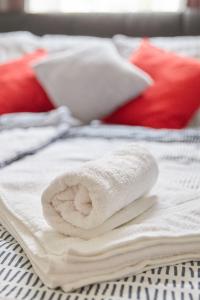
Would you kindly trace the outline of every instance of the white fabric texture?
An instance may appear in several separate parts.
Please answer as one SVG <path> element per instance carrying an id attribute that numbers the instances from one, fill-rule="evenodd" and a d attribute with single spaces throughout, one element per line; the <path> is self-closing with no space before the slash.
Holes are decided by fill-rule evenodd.
<path id="1" fill-rule="evenodd" d="M 174 51 L 180 54 L 188 56 L 195 58 L 200 58 L 200 36 L 176 36 L 174 37 L 155 37 L 149 38 L 150 42 L 156 46 L 164 49 L 170 51 Z M 112 39 L 114 44 L 118 50 L 121 56 L 125 58 L 129 58 L 132 53 L 138 48 L 142 39 L 140 38 L 131 37 L 118 34 L 120 35 L 115 35 Z"/>
<path id="2" fill-rule="evenodd" d="M 46 49 L 49 53 L 53 53 L 59 51 L 67 50 L 80 47 L 84 44 L 89 43 L 106 40 L 110 40 L 110 39 L 94 37 L 86 36 L 79 36 L 57 35 L 45 35 L 41 37 L 26 31 L 16 31 L 18 32 L 0 33 L 0 63 L 4 63 L 10 60 L 18 58 L 25 54 L 30 53 L 40 48 Z"/>
<path id="3" fill-rule="evenodd" d="M 198 145 L 175 143 L 171 144 L 143 143 L 156 157 L 159 162 L 159 175 L 158 182 L 151 192 L 157 196 L 157 203 L 149 210 L 131 222 L 99 237 L 89 240 L 68 237 L 59 233 L 51 228 L 46 222 L 42 214 L 41 195 L 44 188 L 48 186 L 52 179 L 66 171 L 66 163 L 71 168 L 79 167 L 86 161 L 99 158 L 105 153 L 126 145 L 126 141 L 77 138 L 59 142 L 42 151 L 33 157 L 29 157 L 2 170 L 0 174 L 0 217 L 4 225 L 18 241 L 24 249 L 36 272 L 47 286 L 52 287 L 60 286 L 66 291 L 71 290 L 90 283 L 114 279 L 143 271 L 155 266 L 182 262 L 200 257 L 200 237 L 199 233 L 200 221 L 200 192 L 198 188 L 200 184 L 199 168 L 194 161 L 200 159 Z M 184 152 L 188 154 L 188 159 L 177 159 L 176 163 L 166 158 L 171 155 L 179 157 Z"/>
<path id="4" fill-rule="evenodd" d="M 66 107 L 60 107 L 60 108 L 44 113 L 21 113 L 5 114 L 0 116 L 0 167 L 4 166 L 5 163 L 14 160 L 23 155 L 23 153 L 33 153 L 35 149 L 40 148 L 44 146 L 66 131 L 70 126 L 80 125 L 80 122 L 72 117 Z"/>
<path id="5" fill-rule="evenodd" d="M 41 47 L 46 49 L 49 53 L 54 53 L 58 51 L 62 51 L 74 49 L 82 47 L 83 45 L 87 45 L 93 43 L 95 43 L 94 44 L 103 42 L 108 41 L 112 42 L 111 38 L 107 38 L 88 36 L 82 36 L 58 35 L 48 34 L 43 36 L 42 35 L 40 43 Z"/>
<path id="6" fill-rule="evenodd" d="M 29 32 L 20 31 L 18 32 L 0 33 L 0 63 L 4 63 L 9 61 L 13 59 L 16 59 L 20 57 L 25 54 L 30 53 L 34 51 L 39 48 L 40 48 L 40 37 L 37 36 Z"/>
<path id="7" fill-rule="evenodd" d="M 66 107 L 60 107 L 58 108 L 48 112 L 40 113 L 29 113 L 31 112 L 14 113 L 4 114 L 0 116 L 0 130 L 12 129 L 21 128 L 42 127 L 46 127 L 65 125 L 73 126 L 82 124 L 78 120 L 72 117 L 69 111 Z"/>
<path id="8" fill-rule="evenodd" d="M 85 44 L 81 47 L 57 54 L 52 55 L 36 64 L 34 68 L 37 78 L 53 102 L 57 105 L 66 105 L 71 111 L 74 116 L 84 122 L 88 122 L 94 119 L 98 119 L 108 114 L 127 101 L 137 96 L 145 90 L 152 83 L 152 79 L 144 72 L 121 57 L 111 42 L 107 41 L 92 43 Z"/>
<path id="9" fill-rule="evenodd" d="M 126 147 L 112 153 L 105 155 L 97 160 L 86 163 L 79 168 L 70 170 L 66 173 L 53 181 L 43 194 L 42 199 L 44 216 L 49 224 L 58 231 L 69 236 L 75 236 L 88 239 L 100 235 L 124 224 L 136 217 L 152 205 L 152 199 L 148 197 L 140 198 L 148 193 L 155 183 L 158 175 L 158 169 L 156 161 L 150 153 L 144 148 L 134 144 L 131 144 Z"/>
<path id="10" fill-rule="evenodd" d="M 45 35 L 41 37 L 25 31 L 17 31 L 19 32 L 0 33 L 0 63 L 8 61 L 8 60 L 18 58 L 24 54 L 32 52 L 39 48 L 43 48 L 51 53 L 82 47 L 83 44 L 94 42 L 95 43 L 103 41 L 112 41 L 108 38 L 103 38 L 87 36 L 79 36 L 57 35 Z M 169 50 L 175 51 L 179 53 L 197 58 L 200 58 L 200 36 L 177 36 L 175 37 L 156 37 L 150 38 L 151 42 L 160 47 Z M 113 43 L 116 47 L 122 56 L 126 58 L 131 54 L 134 49 L 137 49 L 142 38 L 129 37 L 124 35 L 115 35 L 112 39 Z"/>
<path id="11" fill-rule="evenodd" d="M 6 130 L 1 133 L 0 138 L 0 166 L 2 161 L 5 161 L 11 159 L 11 158 L 16 156 L 23 152 L 31 150 L 40 146 L 47 143 L 49 140 L 56 136 L 58 130 L 54 127 L 48 126 L 50 127 L 42 128 L 30 128 L 24 129 L 18 128 L 11 130 Z"/>

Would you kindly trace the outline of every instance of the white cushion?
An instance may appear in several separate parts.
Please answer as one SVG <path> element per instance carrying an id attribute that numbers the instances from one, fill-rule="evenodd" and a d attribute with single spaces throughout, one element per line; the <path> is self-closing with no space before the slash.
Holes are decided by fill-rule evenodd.
<path id="1" fill-rule="evenodd" d="M 84 36 L 56 35 L 49 34 L 42 36 L 40 39 L 40 47 L 46 49 L 49 53 L 53 53 L 57 51 L 63 51 L 67 50 L 67 51 L 74 48 L 81 47 L 86 44 L 94 42 L 94 43 L 98 43 L 102 41 L 107 41 L 105 40 L 112 42 L 112 38 L 106 38 L 90 36 Z"/>
<path id="2" fill-rule="evenodd" d="M 37 77 L 51 99 L 57 105 L 66 105 L 71 111 L 74 116 L 84 122 L 88 122 L 94 119 L 98 119 L 110 113 L 128 100 L 137 96 L 141 93 L 152 83 L 152 79 L 147 74 L 124 59 L 120 56 L 112 43 L 107 41 L 102 42 L 89 42 L 81 47 L 77 47 L 67 51 L 51 55 L 34 66 Z"/>
<path id="3" fill-rule="evenodd" d="M 18 58 L 23 55 L 34 51 L 37 49 L 42 48 L 46 49 L 49 53 L 71 49 L 75 47 L 79 47 L 89 42 L 98 42 L 106 40 L 111 40 L 110 38 L 106 38 L 87 36 L 81 36 L 59 35 L 45 35 L 41 37 L 25 31 L 18 31 L 16 32 L 0 33 L 0 63 L 6 62 L 10 60 Z"/>
<path id="4" fill-rule="evenodd" d="M 173 51 L 183 55 L 189 56 L 195 58 L 200 58 L 200 36 L 176 36 L 174 37 L 154 37 L 150 38 L 151 43 L 158 47 L 162 48 L 169 51 Z M 116 35 L 113 37 L 113 41 L 121 56 L 125 58 L 128 58 L 133 52 L 135 50 L 139 47 L 141 40 L 141 38 L 129 37 L 130 36 L 120 35 Z"/>
<path id="5" fill-rule="evenodd" d="M 18 32 L 0 33 L 0 64 L 5 63 L 11 60 L 16 59 L 27 53 L 30 53 L 41 47 L 40 46 L 40 37 L 38 37 L 29 32 L 26 32 L 20 31 Z"/>

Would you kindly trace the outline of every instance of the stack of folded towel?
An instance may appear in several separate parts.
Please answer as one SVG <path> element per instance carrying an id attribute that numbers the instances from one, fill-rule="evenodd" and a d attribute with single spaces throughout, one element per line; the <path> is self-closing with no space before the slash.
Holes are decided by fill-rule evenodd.
<path id="1" fill-rule="evenodd" d="M 75 141 L 58 143 L 34 156 L 13 165 L 4 170 L 0 175 L 0 216 L 4 225 L 18 241 L 24 249 L 38 275 L 50 288 L 59 286 L 68 291 L 90 283 L 113 279 L 143 271 L 151 267 L 172 263 L 176 263 L 190 259 L 199 258 L 200 244 L 199 228 L 200 224 L 200 202 L 198 193 L 181 189 L 175 191 L 166 186 L 167 179 L 172 180 L 180 174 L 181 169 L 171 166 L 161 170 L 156 186 L 150 191 L 157 179 L 158 171 L 156 161 L 149 152 L 142 147 L 133 144 L 107 154 L 94 161 L 84 163 L 84 149 L 95 153 L 95 141 L 87 142 L 87 147 L 81 139 Z M 102 152 L 107 148 L 105 140 L 101 145 Z"/>

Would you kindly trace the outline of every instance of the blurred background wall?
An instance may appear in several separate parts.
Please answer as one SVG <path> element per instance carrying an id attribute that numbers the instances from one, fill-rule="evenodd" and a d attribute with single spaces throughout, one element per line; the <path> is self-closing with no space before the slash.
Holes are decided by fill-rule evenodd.
<path id="1" fill-rule="evenodd" d="M 164 1 L 158 0 L 0 0 L 0 12 L 11 12 L 9 11 L 21 12 L 25 11 L 30 12 L 91 12 L 124 12 L 153 11 L 181 11 L 187 9 L 187 8 L 198 9 L 200 8 L 200 0 L 168 0 Z"/>
<path id="2" fill-rule="evenodd" d="M 24 10 L 25 4 L 25 0 L 0 0 L 0 10 L 1 12 L 16 11 L 14 12 L 18 11 L 20 12 Z"/>

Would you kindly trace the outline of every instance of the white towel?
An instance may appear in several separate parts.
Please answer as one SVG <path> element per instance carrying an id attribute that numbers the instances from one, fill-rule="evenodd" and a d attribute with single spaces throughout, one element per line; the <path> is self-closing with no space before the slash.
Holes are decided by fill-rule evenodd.
<path id="1" fill-rule="evenodd" d="M 165 143 L 149 143 L 145 144 L 156 157 L 159 164 L 159 177 L 155 186 L 150 194 L 156 194 L 157 198 L 156 204 L 144 213 L 127 224 L 98 237 L 88 240 L 69 237 L 59 233 L 47 224 L 42 214 L 41 196 L 43 189 L 57 176 L 66 170 L 66 164 L 70 168 L 77 168 L 90 159 L 96 159 L 112 149 L 125 145 L 126 141 L 77 138 L 61 141 L 45 149 L 36 155 L 27 158 L 0 171 L 0 220 L 21 245 L 29 258 L 36 272 L 47 286 L 52 288 L 60 286 L 67 291 L 95 282 L 111 280 L 143 271 L 159 265 L 172 264 L 200 258 L 200 189 L 199 158 L 199 149 L 196 144 L 171 143 L 166 145 Z M 170 157 L 175 155 L 176 160 L 172 161 Z"/>
<path id="2" fill-rule="evenodd" d="M 50 225 L 60 232 L 71 236 L 75 236 L 83 238 L 92 238 L 109 231 L 127 222 L 136 217 L 152 205 L 152 198 L 147 197 L 139 198 L 147 194 L 156 181 L 158 174 L 158 168 L 155 160 L 148 150 L 135 144 L 131 144 L 121 149 L 113 152 L 91 162 L 88 162 L 78 168 L 69 170 L 63 175 L 55 179 L 45 191 L 42 198 L 43 210 L 45 218 Z"/>

